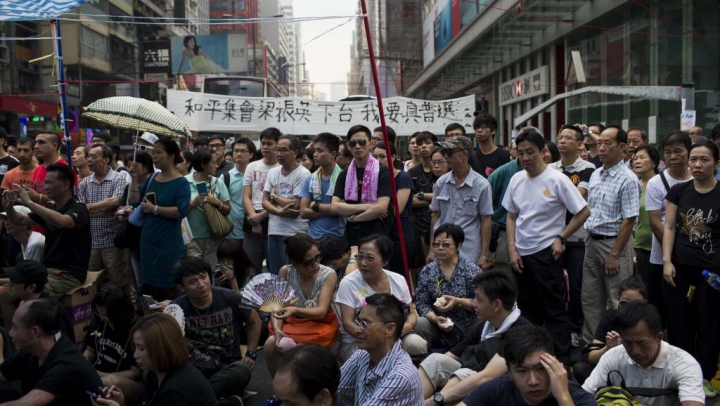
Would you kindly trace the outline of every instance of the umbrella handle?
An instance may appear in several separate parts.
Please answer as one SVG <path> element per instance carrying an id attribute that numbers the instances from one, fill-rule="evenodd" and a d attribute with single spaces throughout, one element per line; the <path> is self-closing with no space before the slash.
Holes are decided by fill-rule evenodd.
<path id="1" fill-rule="evenodd" d="M 133 150 L 134 150 L 133 154 L 133 158 L 132 162 L 136 165 L 137 147 L 137 143 L 139 136 L 139 131 L 136 131 L 135 140 L 133 144 Z M 124 206 L 129 206 L 129 199 L 130 193 L 128 192 L 126 199 L 126 205 Z M 130 189 L 130 186 L 127 188 Z"/>

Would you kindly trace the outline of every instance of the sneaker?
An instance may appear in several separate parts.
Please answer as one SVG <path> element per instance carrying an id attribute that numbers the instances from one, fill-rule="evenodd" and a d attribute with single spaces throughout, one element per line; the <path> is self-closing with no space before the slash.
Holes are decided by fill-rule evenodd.
<path id="1" fill-rule="evenodd" d="M 227 397 L 220 400 L 218 403 L 219 406 L 244 406 L 243 399 L 238 396 L 230 396 L 232 397 Z"/>
<path id="2" fill-rule="evenodd" d="M 572 347 L 577 348 L 580 346 L 580 338 L 578 334 L 579 333 L 572 332 L 571 335 L 571 343 Z"/>
<path id="3" fill-rule="evenodd" d="M 703 387 L 706 398 L 710 399 L 715 398 L 718 394 L 718 392 L 709 382 L 705 381 L 703 383 Z"/>

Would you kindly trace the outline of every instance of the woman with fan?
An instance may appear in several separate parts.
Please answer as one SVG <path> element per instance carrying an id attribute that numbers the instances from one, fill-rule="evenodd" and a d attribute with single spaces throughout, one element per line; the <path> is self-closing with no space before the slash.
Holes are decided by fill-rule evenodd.
<path id="1" fill-rule="evenodd" d="M 360 239 L 358 243 L 358 252 L 356 256 L 358 271 L 346 275 L 341 281 L 338 290 L 336 300 L 341 312 L 341 341 L 339 357 L 342 362 L 346 361 L 357 349 L 357 337 L 363 335 L 363 329 L 356 324 L 356 316 L 365 304 L 365 298 L 376 293 L 390 293 L 404 303 L 406 311 L 406 321 L 403 326 L 401 336 L 403 349 L 412 356 L 423 354 L 427 352 L 428 346 L 426 341 L 412 332 L 418 321 L 418 315 L 407 283 L 404 277 L 399 274 L 383 269 L 392 256 L 393 243 L 387 236 L 375 234 Z"/>
<path id="2" fill-rule="evenodd" d="M 286 253 L 290 260 L 290 264 L 282 267 L 278 275 L 280 279 L 286 280 L 296 293 L 298 299 L 293 305 L 273 313 L 270 325 L 270 335 L 264 346 L 266 360 L 269 371 L 274 376 L 277 369 L 277 364 L 283 350 L 289 348 L 293 342 L 302 344 L 311 343 L 319 344 L 325 347 L 332 347 L 338 334 L 338 323 L 337 318 L 331 307 L 338 274 L 331 268 L 320 264 L 322 256 L 318 247 L 318 243 L 308 235 L 303 233 L 285 238 Z"/>

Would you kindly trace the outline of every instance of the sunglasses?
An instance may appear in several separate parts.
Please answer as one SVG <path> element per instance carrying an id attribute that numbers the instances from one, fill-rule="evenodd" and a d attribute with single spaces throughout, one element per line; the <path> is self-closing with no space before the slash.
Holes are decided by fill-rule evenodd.
<path id="1" fill-rule="evenodd" d="M 375 325 L 382 325 L 386 323 L 368 323 L 368 322 L 364 320 L 360 320 L 356 318 L 355 320 L 355 324 L 365 330 L 369 327 Z"/>
<path id="2" fill-rule="evenodd" d="M 357 145 L 364 146 L 366 145 L 368 141 L 365 139 L 360 139 L 358 140 L 353 140 L 348 142 L 348 145 L 353 148 L 357 146 Z"/>
<path id="3" fill-rule="evenodd" d="M 319 254 L 314 257 L 310 259 L 306 260 L 304 260 L 301 264 L 306 267 L 308 267 L 313 265 L 316 263 L 320 263 L 320 262 L 322 258 L 322 254 Z"/>
<path id="4" fill-rule="evenodd" d="M 149 146 L 138 144 L 134 144 L 135 148 L 136 149 L 141 151 L 154 150 L 154 148 L 153 146 Z"/>
<path id="5" fill-rule="evenodd" d="M 438 248 L 442 247 L 444 249 L 448 249 L 454 245 L 455 245 L 454 243 L 450 242 L 433 242 L 433 244 L 432 244 L 434 248 Z"/>

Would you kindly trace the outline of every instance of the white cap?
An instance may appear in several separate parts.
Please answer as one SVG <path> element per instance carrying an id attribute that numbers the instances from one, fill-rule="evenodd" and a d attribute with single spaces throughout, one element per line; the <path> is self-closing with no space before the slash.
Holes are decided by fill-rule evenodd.
<path id="1" fill-rule="evenodd" d="M 13 207 L 15 211 L 24 214 L 29 214 L 32 212 L 31 211 L 28 207 L 20 205 L 14 205 Z M 1 214 L 0 212 L 0 217 L 5 218 L 7 218 L 7 212 L 2 212 Z"/>
<path id="2" fill-rule="evenodd" d="M 155 134 L 149 132 L 145 132 L 140 138 L 141 139 L 152 144 L 156 143 L 159 139 Z"/>

